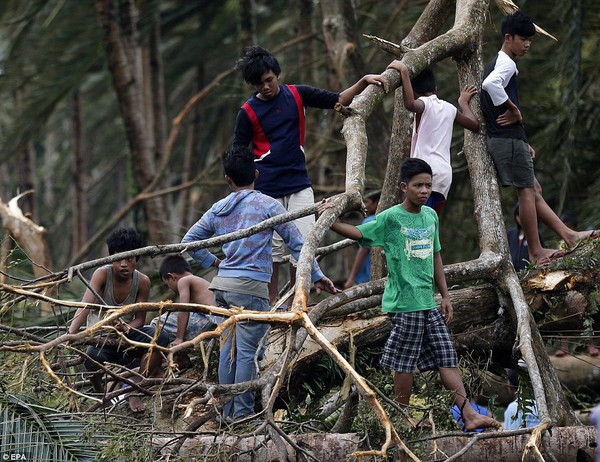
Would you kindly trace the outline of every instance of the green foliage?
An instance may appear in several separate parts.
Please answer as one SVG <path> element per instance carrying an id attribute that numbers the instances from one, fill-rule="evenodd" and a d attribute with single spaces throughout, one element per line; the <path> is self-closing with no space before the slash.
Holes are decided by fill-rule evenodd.
<path id="1" fill-rule="evenodd" d="M 127 461 L 128 462 L 144 462 L 156 460 L 157 456 L 152 447 L 149 435 L 144 429 L 138 428 L 134 425 L 125 425 L 113 418 L 111 422 L 101 424 L 102 429 L 111 435 L 105 441 L 97 456 L 97 462 Z"/>
<path id="2" fill-rule="evenodd" d="M 33 460 L 41 462 L 47 462 L 78 461 L 85 462 L 94 460 L 97 449 L 96 444 L 91 439 L 83 438 L 86 423 L 71 414 L 60 413 L 51 408 L 34 404 L 32 396 L 27 396 L 26 399 L 7 393 L 0 398 L 0 456 L 5 460 Z"/>

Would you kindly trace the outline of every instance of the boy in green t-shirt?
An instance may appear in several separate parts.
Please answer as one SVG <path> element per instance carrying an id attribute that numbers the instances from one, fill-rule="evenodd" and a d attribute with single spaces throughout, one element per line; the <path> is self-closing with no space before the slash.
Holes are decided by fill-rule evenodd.
<path id="1" fill-rule="evenodd" d="M 453 311 L 444 274 L 438 230 L 438 217 L 434 210 L 424 205 L 432 192 L 432 169 L 424 160 L 409 157 L 402 165 L 400 186 L 405 198 L 403 202 L 380 213 L 373 221 L 358 226 L 337 222 L 330 228 L 344 237 L 357 240 L 361 246 L 380 246 L 384 248 L 389 273 L 382 301 L 382 310 L 387 313 L 393 326 L 381 359 L 382 366 L 395 371 L 394 378 L 395 399 L 403 406 L 409 406 L 415 366 L 422 371 L 438 369 L 444 387 L 455 394 L 455 403 L 461 411 L 467 432 L 478 428 L 501 428 L 501 424 L 490 417 L 478 414 L 469 403 L 457 366 L 457 356 L 446 323 L 452 321 Z M 439 310 L 434 298 L 436 284 L 443 299 Z M 319 208 L 319 214 L 332 207 L 331 203 L 324 201 Z"/>

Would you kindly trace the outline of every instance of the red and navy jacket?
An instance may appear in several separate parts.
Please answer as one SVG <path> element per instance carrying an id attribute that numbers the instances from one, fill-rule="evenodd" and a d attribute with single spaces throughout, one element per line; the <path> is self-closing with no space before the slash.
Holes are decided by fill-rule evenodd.
<path id="1" fill-rule="evenodd" d="M 339 98 L 340 94 L 304 85 L 287 85 L 281 84 L 279 93 L 272 100 L 264 101 L 254 96 L 247 100 L 238 113 L 235 127 L 233 144 L 247 146 L 251 143 L 259 176 L 254 188 L 274 198 L 283 197 L 298 192 L 312 185 L 308 176 L 304 151 L 305 127 L 305 107 L 332 109 Z"/>

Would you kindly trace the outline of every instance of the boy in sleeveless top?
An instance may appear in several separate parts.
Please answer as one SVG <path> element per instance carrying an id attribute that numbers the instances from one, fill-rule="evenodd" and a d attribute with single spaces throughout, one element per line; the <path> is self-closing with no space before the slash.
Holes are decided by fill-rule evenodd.
<path id="1" fill-rule="evenodd" d="M 387 68 L 399 71 L 401 75 L 404 107 L 415 114 L 410 157 L 423 159 L 431 166 L 433 173 L 433 189 L 426 205 L 434 209 L 439 217 L 445 205 L 452 182 L 452 168 L 450 155 L 453 127 L 455 123 L 474 132 L 479 132 L 479 122 L 468 104 L 477 91 L 474 86 L 467 86 L 462 90 L 458 99 L 460 111 L 453 105 L 444 100 L 438 98 L 436 94 L 437 88 L 434 74 L 431 68 L 426 69 L 411 80 L 407 66 L 402 61 L 394 60 Z"/>
<path id="2" fill-rule="evenodd" d="M 121 306 L 148 301 L 151 283 L 149 277 L 135 269 L 139 256 L 122 259 L 96 269 L 93 274 L 90 283 L 82 299 L 83 303 L 98 304 L 110 306 Z M 146 350 L 142 348 L 133 348 L 125 341 L 119 342 L 119 345 L 113 346 L 101 341 L 96 345 L 88 346 L 84 363 L 87 371 L 99 371 L 98 364 L 111 363 L 125 365 L 145 354 Z M 154 336 L 154 327 L 144 326 L 146 313 L 141 311 L 123 318 L 112 327 L 124 334 L 126 338 L 135 342 L 149 343 Z M 122 228 L 114 231 L 106 240 L 110 255 L 143 247 L 141 235 L 133 228 L 126 229 Z M 78 308 L 69 328 L 69 334 L 75 334 L 85 322 L 88 329 L 109 314 L 109 310 L 96 310 L 89 308 Z M 142 372 L 150 375 L 159 370 L 162 360 L 159 353 L 154 352 L 142 360 Z M 132 412 L 144 412 L 145 406 L 137 396 L 129 396 L 129 404 Z M 90 380 L 96 392 L 103 393 L 102 372 L 92 375 Z M 167 346 L 166 337 L 161 334 L 156 341 L 161 346 Z M 134 381 L 142 380 L 135 377 Z"/>

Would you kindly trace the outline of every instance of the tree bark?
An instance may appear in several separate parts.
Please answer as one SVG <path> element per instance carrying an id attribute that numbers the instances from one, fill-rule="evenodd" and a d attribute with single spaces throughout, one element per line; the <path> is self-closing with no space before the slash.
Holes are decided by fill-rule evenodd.
<path id="1" fill-rule="evenodd" d="M 73 148 L 72 171 L 73 205 L 72 228 L 73 232 L 72 247 L 72 255 L 75 255 L 87 240 L 87 221 L 86 180 L 88 176 L 85 167 L 84 140 L 84 131 L 81 102 L 81 95 L 79 90 L 75 90 L 72 101 L 73 113 Z"/>
<path id="2" fill-rule="evenodd" d="M 460 453 L 474 437 L 464 436 L 458 436 L 446 437 L 435 440 L 436 445 L 434 449 L 432 440 L 426 445 L 429 450 L 434 451 L 437 456 L 434 460 L 459 460 L 463 462 L 478 462 L 488 460 L 495 460 L 506 462 L 532 461 L 537 459 L 530 454 L 524 456 L 529 438 L 529 434 L 523 434 L 498 438 L 493 438 L 493 434 L 480 433 L 481 439 L 464 453 Z M 595 427 L 553 427 L 550 442 L 549 449 L 558 462 L 589 461 L 595 460 L 596 446 Z M 582 454 L 586 454 L 589 459 L 583 458 Z"/>
<path id="3" fill-rule="evenodd" d="M 32 191 L 28 191 L 11 199 L 8 203 L 4 203 L 0 198 L 0 216 L 4 228 L 9 231 L 12 237 L 22 246 L 31 262 L 33 267 L 33 272 L 36 277 L 41 277 L 50 274 L 52 270 L 52 263 L 49 254 L 47 244 L 45 238 L 47 232 L 45 228 L 36 224 L 22 212 L 18 204 L 19 199 Z"/>
<path id="4" fill-rule="evenodd" d="M 294 444 L 303 450 L 296 450 L 291 445 L 286 444 L 287 457 L 283 460 L 274 447 L 273 442 L 268 440 L 263 436 L 240 438 L 235 436 L 225 437 L 203 436 L 188 439 L 179 450 L 178 454 L 183 455 L 187 458 L 195 458 L 216 457 L 213 460 L 242 462 L 259 461 L 284 460 L 291 462 L 307 460 L 314 460 L 314 458 L 308 458 L 302 453 L 305 451 L 322 461 L 344 460 L 359 448 L 360 440 L 356 433 L 330 434 L 316 433 L 296 435 L 290 437 Z M 155 446 L 164 448 L 164 454 L 168 454 L 168 447 L 164 445 L 169 441 L 165 438 L 157 438 L 154 442 Z"/>
<path id="5" fill-rule="evenodd" d="M 143 109 L 143 84 L 139 46 L 137 34 L 137 16 L 135 6 L 132 0 L 122 0 L 117 8 L 114 0 L 96 0 L 96 7 L 100 23 L 104 31 L 104 42 L 108 63 L 117 95 L 130 149 L 137 186 L 142 190 L 152 186 L 155 181 L 159 179 L 156 175 L 154 157 L 149 140 L 149 132 Z M 160 198 L 155 198 L 145 202 L 149 237 L 152 242 L 158 244 L 169 242 L 170 237 L 169 226 L 170 220 Z"/>
<path id="6" fill-rule="evenodd" d="M 356 14 L 353 0 L 331 0 L 320 4 L 323 17 L 323 33 L 328 54 L 340 81 L 345 88 L 352 85 L 366 74 L 372 72 L 367 71 L 367 65 L 362 55 L 356 20 Z M 386 121 L 379 106 L 372 114 L 367 123 L 367 129 L 371 155 L 369 159 L 375 171 L 379 172 L 385 170 L 390 136 Z"/>

